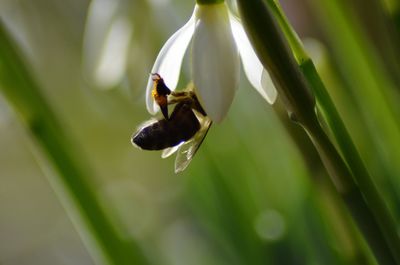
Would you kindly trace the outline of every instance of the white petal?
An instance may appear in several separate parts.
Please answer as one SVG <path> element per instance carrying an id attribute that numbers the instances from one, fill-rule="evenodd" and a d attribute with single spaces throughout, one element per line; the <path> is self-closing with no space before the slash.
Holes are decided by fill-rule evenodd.
<path id="1" fill-rule="evenodd" d="M 127 18 L 122 17 L 115 20 L 112 24 L 106 40 L 105 41 L 100 58 L 99 63 L 96 68 L 95 79 L 98 87 L 103 88 L 111 88 L 117 85 L 122 79 L 125 72 L 128 55 L 129 45 L 132 32 L 132 27 Z"/>
<path id="2" fill-rule="evenodd" d="M 98 88 L 106 89 L 117 85 L 121 80 L 125 71 L 127 54 L 132 32 L 132 27 L 127 18 L 122 13 L 120 9 L 120 2 L 111 0 L 93 0 L 89 8 L 84 36 L 83 55 L 83 61 L 85 73 L 88 81 Z"/>
<path id="3" fill-rule="evenodd" d="M 239 83 L 239 77 L 240 63 L 238 50 L 233 38 L 226 4 L 197 5 L 195 10 L 196 16 L 196 29 L 193 37 L 192 50 L 192 72 L 193 80 L 199 99 L 208 115 L 213 121 L 218 122 L 222 121 L 226 114 L 231 104 Z"/>
<path id="4" fill-rule="evenodd" d="M 261 80 L 262 89 L 260 93 L 270 104 L 274 104 L 278 95 L 278 93 L 272 80 L 268 72 L 264 69 L 262 73 Z M 263 93 L 265 93 L 265 97 L 264 95 Z"/>
<path id="5" fill-rule="evenodd" d="M 166 84 L 171 90 L 175 90 L 176 86 L 178 82 L 181 68 L 182 61 L 190 41 L 193 35 L 194 29 L 194 17 L 193 14 L 187 23 L 170 37 L 164 45 L 160 51 L 155 62 L 151 72 L 160 74 Z M 154 101 L 151 94 L 153 83 L 151 76 L 150 75 L 146 89 L 146 103 L 148 111 L 152 114 L 154 114 L 160 109 Z"/>
<path id="6" fill-rule="evenodd" d="M 272 82 L 268 73 L 264 68 L 254 51 L 245 31 L 240 21 L 232 15 L 230 15 L 230 19 L 233 35 L 237 44 L 245 73 L 248 79 L 251 84 L 262 96 L 265 99 L 272 105 L 275 101 L 277 96 L 277 92 L 275 87 Z"/>
<path id="7" fill-rule="evenodd" d="M 90 5 L 88 11 L 85 28 L 84 37 L 84 56 L 86 57 L 87 61 L 91 63 L 96 61 L 98 58 L 98 56 L 101 52 L 101 47 L 107 34 L 109 27 L 117 13 L 118 7 L 118 1 L 108 0 L 93 0 Z"/>

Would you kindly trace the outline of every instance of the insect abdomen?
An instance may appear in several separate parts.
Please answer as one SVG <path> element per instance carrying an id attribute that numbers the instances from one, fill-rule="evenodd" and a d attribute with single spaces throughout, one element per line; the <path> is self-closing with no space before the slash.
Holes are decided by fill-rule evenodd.
<path id="1" fill-rule="evenodd" d="M 153 123 L 148 126 L 141 129 L 132 137 L 132 142 L 142 149 L 149 150 L 161 150 L 166 148 L 175 146 L 182 142 L 187 141 L 195 135 L 200 128 L 200 124 L 190 107 L 184 104 L 178 104 L 171 115 L 170 120 L 163 119 Z"/>

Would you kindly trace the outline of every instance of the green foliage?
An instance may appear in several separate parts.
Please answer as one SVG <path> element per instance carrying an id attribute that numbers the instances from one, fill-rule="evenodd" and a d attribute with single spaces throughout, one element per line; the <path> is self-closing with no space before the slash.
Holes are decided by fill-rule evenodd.
<path id="1" fill-rule="evenodd" d="M 265 67 L 270 69 L 289 114 L 295 117 L 295 121 L 301 125 L 308 133 L 320 155 L 338 191 L 342 196 L 348 208 L 381 264 L 392 264 L 400 262 L 399 249 L 400 244 L 399 237 L 396 233 L 396 226 L 386 205 L 376 188 L 363 163 L 344 125 L 311 60 L 306 56 L 299 39 L 288 23 L 280 8 L 279 3 L 272 1 L 265 5 L 260 1 L 238 1 L 241 13 L 251 39 Z M 290 62 L 291 58 L 291 51 L 284 51 L 286 46 L 276 28 L 278 23 L 291 48 L 304 75 L 316 96 L 319 108 L 331 129 L 333 134 L 346 161 L 343 161 L 331 142 L 323 132 L 318 122 L 314 122 L 316 114 L 309 111 L 308 105 L 303 103 L 307 90 L 307 86 L 294 64 L 283 64 L 282 60 Z M 341 15 L 336 13 L 335 17 L 340 21 Z M 283 76 L 286 72 L 291 77 Z M 391 128 L 391 132 L 396 131 L 396 128 Z M 276 52 L 281 47 L 282 52 Z M 329 10 L 335 10 L 333 6 Z"/>
<path id="2" fill-rule="evenodd" d="M 115 10 L 111 18 L 132 26 L 127 50 L 125 71 L 113 87 L 98 89 L 87 77 L 81 65 L 85 60 L 87 28 L 88 3 L 81 1 L 43 1 L 33 2 L 27 1 L 6 1 L 0 5 L 0 91 L 7 104 L 0 99 L 0 182 L 1 211 L 0 238 L 12 232 L 13 240 L 0 243 L 0 264 L 84 264 L 94 262 L 73 247 L 64 234 L 79 234 L 95 263 L 124 264 L 236 264 L 377 264 L 395 264 L 399 224 L 392 223 L 391 216 L 400 217 L 400 156 L 399 93 L 398 74 L 399 57 L 389 55 L 398 52 L 399 16 L 397 1 L 373 2 L 381 8 L 372 8 L 362 1 L 326 0 L 308 0 L 307 4 L 315 16 L 306 16 L 291 5 L 280 6 L 278 1 L 239 1 L 239 9 L 256 2 L 269 6 L 271 20 L 267 24 L 261 7 L 247 11 L 260 14 L 242 18 L 246 23 L 251 18 L 256 22 L 247 28 L 250 36 L 262 31 L 266 42 L 252 41 L 277 82 L 281 97 L 272 108 L 243 80 L 226 120 L 221 125 L 213 125 L 202 146 L 185 172 L 173 175 L 173 158 L 161 159 L 159 152 L 146 152 L 132 147 L 128 139 L 139 123 L 151 118 L 145 108 L 143 93 L 149 70 L 161 45 L 191 14 L 195 1 L 122 1 L 107 10 Z M 321 60 L 314 60 L 314 52 L 303 46 L 284 12 L 292 19 L 293 13 L 310 25 L 306 31 L 327 44 Z M 24 194 L 25 187 L 46 174 L 54 190 L 42 194 L 33 188 Z M 59 218 L 52 209 L 58 203 L 49 199 L 54 191 L 68 213 Z M 40 167 L 30 168 L 32 157 L 13 157 L 18 147 L 22 153 L 33 153 L 39 160 Z M 72 219 L 76 230 L 57 226 L 54 219 Z M 376 12 L 376 27 L 368 27 L 364 15 Z M 338 190 L 329 178 L 328 172 L 345 187 Z M 20 208 L 17 201 L 26 206 L 26 215 L 12 214 Z M 33 232 L 26 228 L 28 224 L 44 237 L 30 237 Z M 111 23 L 98 25 L 107 33 L 111 32 Z M 183 74 L 179 87 L 185 86 L 189 77 Z M 291 118 L 304 126 L 306 131 L 288 118 L 288 109 Z M 39 226 L 46 217 L 50 227 Z M 196 1 L 201 4 L 217 1 Z M 306 1 L 300 1 L 304 9 Z M 9 106 L 14 112 L 6 112 Z"/>
<path id="3" fill-rule="evenodd" d="M 64 192 L 70 196 L 86 225 L 83 229 L 89 230 L 103 254 L 110 264 L 130 264 L 135 261 L 146 265 L 138 247 L 124 240 L 117 235 L 116 231 L 101 208 L 97 198 L 90 184 L 90 172 L 82 164 L 84 159 L 74 147 L 53 111 L 46 101 L 34 79 L 30 75 L 22 60 L 16 47 L 6 32 L 4 26 L 0 23 L 0 87 L 5 96 L 10 102 L 18 113 L 25 126 L 57 170 L 59 174 L 60 181 L 65 190 Z"/>

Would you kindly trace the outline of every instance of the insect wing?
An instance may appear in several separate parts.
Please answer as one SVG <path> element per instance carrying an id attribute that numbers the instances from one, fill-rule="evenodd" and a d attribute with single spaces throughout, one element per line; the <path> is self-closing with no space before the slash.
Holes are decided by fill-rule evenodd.
<path id="1" fill-rule="evenodd" d="M 177 173 L 181 172 L 186 169 L 186 168 L 189 164 L 196 153 L 198 149 L 201 145 L 212 123 L 211 119 L 207 117 L 203 117 L 201 122 L 202 124 L 201 129 L 187 142 L 181 145 L 177 154 L 175 162 L 175 173 Z"/>
<path id="2" fill-rule="evenodd" d="M 161 156 L 163 159 L 168 157 L 175 153 L 181 146 L 184 143 L 180 143 L 182 144 L 179 144 L 175 146 L 164 149 Z"/>

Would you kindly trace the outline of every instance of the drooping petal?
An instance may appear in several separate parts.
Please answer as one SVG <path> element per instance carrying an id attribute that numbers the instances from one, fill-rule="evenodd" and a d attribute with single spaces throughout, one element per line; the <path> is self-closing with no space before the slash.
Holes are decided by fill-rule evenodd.
<path id="1" fill-rule="evenodd" d="M 239 53 L 232 34 L 227 7 L 224 2 L 219 4 L 197 5 L 195 10 L 196 18 L 196 27 L 192 44 L 192 76 L 199 99 L 207 114 L 213 121 L 218 122 L 222 121 L 226 114 L 231 104 L 238 86 L 240 65 Z"/>
<path id="2" fill-rule="evenodd" d="M 277 92 L 268 73 L 264 68 L 261 63 L 254 51 L 245 31 L 241 23 L 237 18 L 230 14 L 230 19 L 233 35 L 237 44 L 245 73 L 248 79 L 251 84 L 261 95 L 265 99 L 272 105 L 275 101 L 277 96 Z"/>
<path id="3" fill-rule="evenodd" d="M 102 88 L 111 88 L 116 86 L 122 79 L 125 72 L 127 62 L 130 38 L 131 38 L 132 30 L 131 23 L 129 23 L 128 19 L 121 17 L 113 22 L 111 26 L 110 31 L 104 44 L 103 50 L 100 59 L 99 63 L 96 69 L 95 76 L 98 86 Z"/>
<path id="4" fill-rule="evenodd" d="M 270 104 L 274 104 L 278 95 L 277 89 L 276 89 L 274 84 L 268 72 L 264 69 L 262 72 L 261 78 L 261 82 L 262 90 L 265 94 L 265 96 L 263 96 Z M 264 94 L 260 92 L 262 96 Z"/>
<path id="5" fill-rule="evenodd" d="M 130 41 L 133 29 L 127 18 L 120 9 L 120 2 L 109 0 L 93 0 L 90 6 L 86 24 L 84 37 L 83 58 L 85 73 L 88 81 L 97 88 L 106 89 L 114 87 L 121 81 L 126 69 L 126 60 Z"/>
<path id="6" fill-rule="evenodd" d="M 178 82 L 183 58 L 184 56 L 190 41 L 192 38 L 194 30 L 194 16 L 193 14 L 187 23 L 170 37 L 164 45 L 158 55 L 152 69 L 152 73 L 157 73 L 163 78 L 165 83 L 171 90 L 175 90 L 176 86 Z M 149 113 L 154 114 L 159 110 L 159 108 L 153 99 L 151 93 L 153 86 L 153 82 L 151 76 L 149 76 L 148 83 L 146 89 L 146 105 Z"/>

